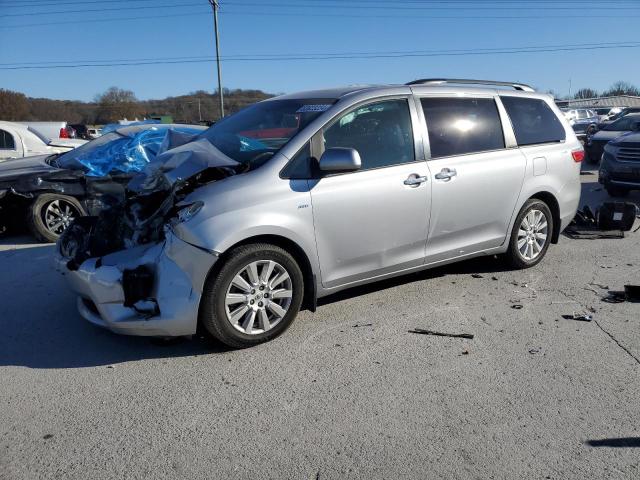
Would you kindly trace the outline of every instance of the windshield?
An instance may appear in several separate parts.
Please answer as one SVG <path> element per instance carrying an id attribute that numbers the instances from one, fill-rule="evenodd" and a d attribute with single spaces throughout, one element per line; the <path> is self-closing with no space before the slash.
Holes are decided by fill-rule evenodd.
<path id="1" fill-rule="evenodd" d="M 260 102 L 218 122 L 201 134 L 199 138 L 205 138 L 226 155 L 237 162 L 253 167 L 269 159 L 285 145 L 301 130 L 335 103 L 337 99 L 284 99 Z"/>
<path id="2" fill-rule="evenodd" d="M 603 130 L 612 131 L 630 131 L 633 124 L 640 121 L 640 116 L 630 115 L 626 115 L 603 128 Z"/>

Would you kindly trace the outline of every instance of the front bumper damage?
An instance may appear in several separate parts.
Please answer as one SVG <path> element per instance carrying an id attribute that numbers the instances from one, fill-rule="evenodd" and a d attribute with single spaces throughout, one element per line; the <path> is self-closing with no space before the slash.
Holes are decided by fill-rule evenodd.
<path id="1" fill-rule="evenodd" d="M 183 336 L 196 334 L 199 305 L 206 277 L 218 258 L 216 252 L 210 252 L 180 240 L 168 227 L 164 240 L 158 243 L 142 245 L 112 253 L 98 258 L 89 258 L 76 267 L 69 268 L 70 260 L 62 255 L 59 245 L 55 260 L 57 270 L 63 274 L 72 290 L 78 294 L 77 306 L 80 314 L 92 323 L 117 333 L 144 336 Z"/>

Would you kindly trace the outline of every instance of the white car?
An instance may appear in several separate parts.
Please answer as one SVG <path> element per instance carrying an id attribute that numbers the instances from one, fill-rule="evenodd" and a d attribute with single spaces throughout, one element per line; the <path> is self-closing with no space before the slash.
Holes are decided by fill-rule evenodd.
<path id="1" fill-rule="evenodd" d="M 11 159 L 47 154 L 63 153 L 71 150 L 87 142 L 86 140 L 74 139 L 61 139 L 51 140 L 43 135 L 33 128 L 19 123 L 0 121 L 0 162 Z"/>

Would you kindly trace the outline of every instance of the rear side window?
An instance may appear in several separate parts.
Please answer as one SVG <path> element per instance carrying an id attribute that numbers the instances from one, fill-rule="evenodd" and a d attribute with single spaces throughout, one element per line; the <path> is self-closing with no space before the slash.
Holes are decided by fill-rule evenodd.
<path id="1" fill-rule="evenodd" d="M 0 130 L 0 149 L 4 149 L 13 150 L 15 149 L 15 142 L 13 136 L 9 133 L 3 130 Z"/>
<path id="2" fill-rule="evenodd" d="M 566 140 L 566 134 L 562 124 L 548 104 L 543 100 L 530 98 L 506 96 L 502 96 L 501 100 L 511 120 L 518 145 L 523 146 L 529 145 L 560 142 Z"/>
<path id="3" fill-rule="evenodd" d="M 449 98 L 434 97 L 420 99 L 427 124 L 431 153 L 431 157 L 435 158 L 502 149 L 505 147 L 503 131 L 497 107 L 493 99 L 473 98 Z"/>

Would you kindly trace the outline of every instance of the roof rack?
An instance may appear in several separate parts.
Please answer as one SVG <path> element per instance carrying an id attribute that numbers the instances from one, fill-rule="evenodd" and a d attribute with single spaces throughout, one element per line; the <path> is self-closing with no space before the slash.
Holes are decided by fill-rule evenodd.
<path id="1" fill-rule="evenodd" d="M 493 86 L 499 86 L 510 87 L 516 90 L 531 92 L 535 91 L 531 86 L 519 83 L 484 80 L 462 79 L 431 78 L 429 79 L 421 79 L 412 81 L 405 84 L 406 85 L 431 85 L 454 84 L 469 84 Z"/>

